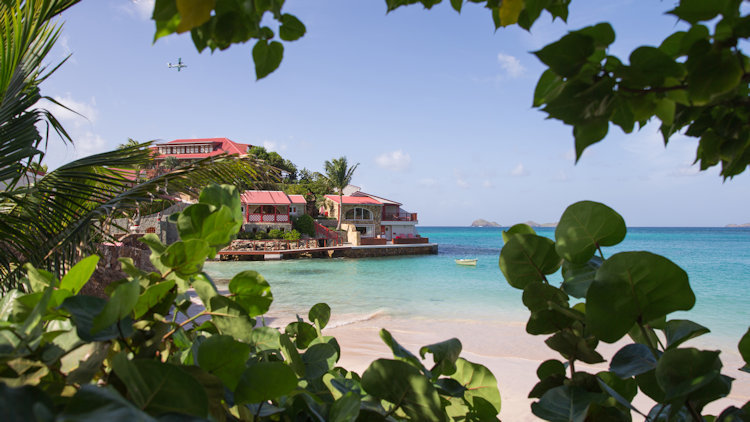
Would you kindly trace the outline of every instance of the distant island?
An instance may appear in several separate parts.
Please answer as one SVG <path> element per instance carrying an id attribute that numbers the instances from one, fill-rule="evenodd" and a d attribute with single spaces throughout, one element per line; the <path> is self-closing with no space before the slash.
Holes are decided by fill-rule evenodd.
<path id="1" fill-rule="evenodd" d="M 552 223 L 541 223 L 541 224 L 534 221 L 528 221 L 523 224 L 525 224 L 532 227 L 556 227 L 557 225 L 557 223 L 556 222 Z"/>
<path id="2" fill-rule="evenodd" d="M 499 223 L 492 221 L 492 222 L 482 219 L 477 219 L 471 223 L 471 227 L 502 227 Z"/>
<path id="3" fill-rule="evenodd" d="M 724 227 L 733 228 L 750 227 L 750 223 L 745 223 L 743 224 L 729 224 Z"/>

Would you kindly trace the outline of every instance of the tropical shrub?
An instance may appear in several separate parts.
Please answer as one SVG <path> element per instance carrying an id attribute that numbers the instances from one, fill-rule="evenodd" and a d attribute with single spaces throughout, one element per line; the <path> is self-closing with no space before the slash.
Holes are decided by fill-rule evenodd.
<path id="1" fill-rule="evenodd" d="M 273 239 L 282 239 L 284 236 L 284 232 L 278 229 L 273 229 L 268 232 L 268 238 Z"/>
<path id="2" fill-rule="evenodd" d="M 501 407 L 496 378 L 484 367 L 460 358 L 461 344 L 456 338 L 420 348 L 420 359 L 399 345 L 385 329 L 379 334 L 393 352 L 395 359 L 376 359 L 361 376 L 336 365 L 342 353 L 336 338 L 322 334 L 330 318 L 330 307 L 321 303 L 311 307 L 306 321 L 299 317 L 281 330 L 266 326 L 263 317 L 274 299 L 269 284 L 255 271 L 244 271 L 234 276 L 228 284 L 229 295 L 220 295 L 210 277 L 202 271 L 203 263 L 233 239 L 242 223 L 239 193 L 234 187 L 213 185 L 201 192 L 199 201 L 169 219 L 177 225 L 181 240 L 168 246 L 151 233 L 141 239 L 151 249 L 151 261 L 158 271 L 148 273 L 135 267 L 131 259 L 120 259 L 127 277 L 107 287 L 109 300 L 79 294 L 99 261 L 95 255 L 81 260 L 59 280 L 51 273 L 27 264 L 23 283 L 29 293 L 13 290 L 0 299 L 0 421 L 59 420 L 72 421 L 109 420 L 213 420 L 311 420 L 352 421 L 356 420 L 433 421 L 494 419 Z M 192 288 L 203 307 L 191 309 Z M 434 364 L 429 368 L 423 360 L 430 353 Z"/>
<path id="3" fill-rule="evenodd" d="M 310 215 L 304 214 L 293 220 L 293 227 L 298 231 L 303 234 L 307 234 L 309 236 L 314 237 L 315 235 L 314 220 Z"/>
<path id="4" fill-rule="evenodd" d="M 300 234 L 296 229 L 295 231 L 294 229 L 289 232 L 283 233 L 283 237 L 285 240 L 292 241 L 296 241 L 300 239 Z"/>
<path id="5" fill-rule="evenodd" d="M 708 328 L 688 320 L 667 318 L 672 312 L 691 309 L 696 301 L 684 270 L 665 257 L 643 251 L 621 252 L 605 258 L 603 247 L 616 245 L 626 237 L 626 226 L 622 217 L 604 204 L 588 201 L 572 204 L 563 214 L 555 231 L 555 240 L 537 235 L 532 228 L 524 224 L 515 225 L 503 233 L 504 244 L 498 264 L 511 287 L 523 290 L 523 302 L 531 312 L 525 331 L 533 335 L 552 335 L 544 342 L 563 358 L 545 361 L 538 368 L 539 381 L 528 396 L 539 399 L 530 408 L 536 416 L 549 421 L 631 420 L 631 410 L 653 421 L 750 420 L 750 401 L 741 409 L 731 406 L 715 419 L 701 416 L 704 406 L 729 394 L 733 378 L 721 374 L 720 352 L 683 346 L 687 341 L 709 332 Z M 628 336 L 633 341 L 620 349 L 609 361 L 609 369 L 595 374 L 576 370 L 576 362 L 592 364 L 606 361 L 596 349 L 600 342 L 614 343 Z M 636 409 L 631 402 L 639 391 L 658 403 L 651 409 Z M 741 340 L 739 350 L 746 363 L 750 362 L 750 329 Z M 550 282 L 549 275 L 562 272 L 562 282 L 558 287 Z M 750 363 L 741 370 L 750 372 Z"/>

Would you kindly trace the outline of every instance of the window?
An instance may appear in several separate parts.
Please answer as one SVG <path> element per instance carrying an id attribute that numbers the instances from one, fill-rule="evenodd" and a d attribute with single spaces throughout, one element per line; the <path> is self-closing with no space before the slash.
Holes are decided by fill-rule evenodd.
<path id="1" fill-rule="evenodd" d="M 346 212 L 344 218 L 351 220 L 373 220 L 372 212 L 366 209 L 357 207 L 351 209 Z"/>
<path id="2" fill-rule="evenodd" d="M 360 233 L 362 237 L 373 237 L 373 226 L 356 226 L 356 230 Z"/>

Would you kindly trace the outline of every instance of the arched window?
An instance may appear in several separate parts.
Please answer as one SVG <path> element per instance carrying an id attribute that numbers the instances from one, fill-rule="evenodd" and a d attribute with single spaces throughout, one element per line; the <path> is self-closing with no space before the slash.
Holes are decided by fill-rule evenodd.
<path id="1" fill-rule="evenodd" d="M 356 207 L 351 209 L 346 212 L 344 218 L 351 220 L 371 220 L 373 219 L 371 211 L 363 208 Z"/>

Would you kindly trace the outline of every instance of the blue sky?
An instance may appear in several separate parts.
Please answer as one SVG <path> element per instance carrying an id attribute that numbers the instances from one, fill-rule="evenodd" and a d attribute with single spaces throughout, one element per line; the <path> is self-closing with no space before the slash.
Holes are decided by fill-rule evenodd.
<path id="1" fill-rule="evenodd" d="M 72 52 L 70 60 L 42 86 L 43 92 L 88 117 L 84 119 L 51 106 L 76 141 L 74 148 L 51 139 L 46 162 L 53 168 L 77 157 L 111 149 L 131 138 L 139 140 L 217 137 L 268 147 L 302 167 L 320 171 L 325 160 L 344 155 L 359 165 L 353 183 L 372 193 L 402 202 L 406 210 L 419 213 L 421 225 L 467 225 L 478 217 L 508 225 L 529 220 L 555 222 L 568 204 L 585 199 L 603 202 L 618 210 L 630 226 L 714 226 L 750 222 L 750 171 L 723 183 L 716 168 L 702 173 L 692 164 L 697 143 L 692 139 L 676 136 L 665 149 L 655 123 L 627 136 L 614 126 L 604 141 L 589 148 L 575 166 L 572 130 L 531 107 L 532 92 L 543 67 L 531 53 L 569 31 L 606 20 L 612 23 L 618 36 L 611 52 L 625 58 L 637 45 L 657 45 L 666 35 L 682 26 L 672 17 L 663 14 L 673 3 L 656 1 L 573 1 L 567 26 L 544 15 L 529 33 L 516 27 L 495 31 L 487 10 L 468 4 L 459 16 L 446 1 L 429 12 L 415 5 L 387 14 L 383 0 L 287 0 L 285 11 L 301 18 L 309 31 L 301 40 L 287 44 L 281 68 L 262 81 L 255 82 L 250 44 L 234 46 L 226 51 L 197 53 L 188 35 L 164 37 L 154 44 L 149 0 L 85 0 L 65 13 L 63 34 L 51 59 L 57 60 Z M 179 73 L 165 65 L 180 58 L 189 66 Z"/>

